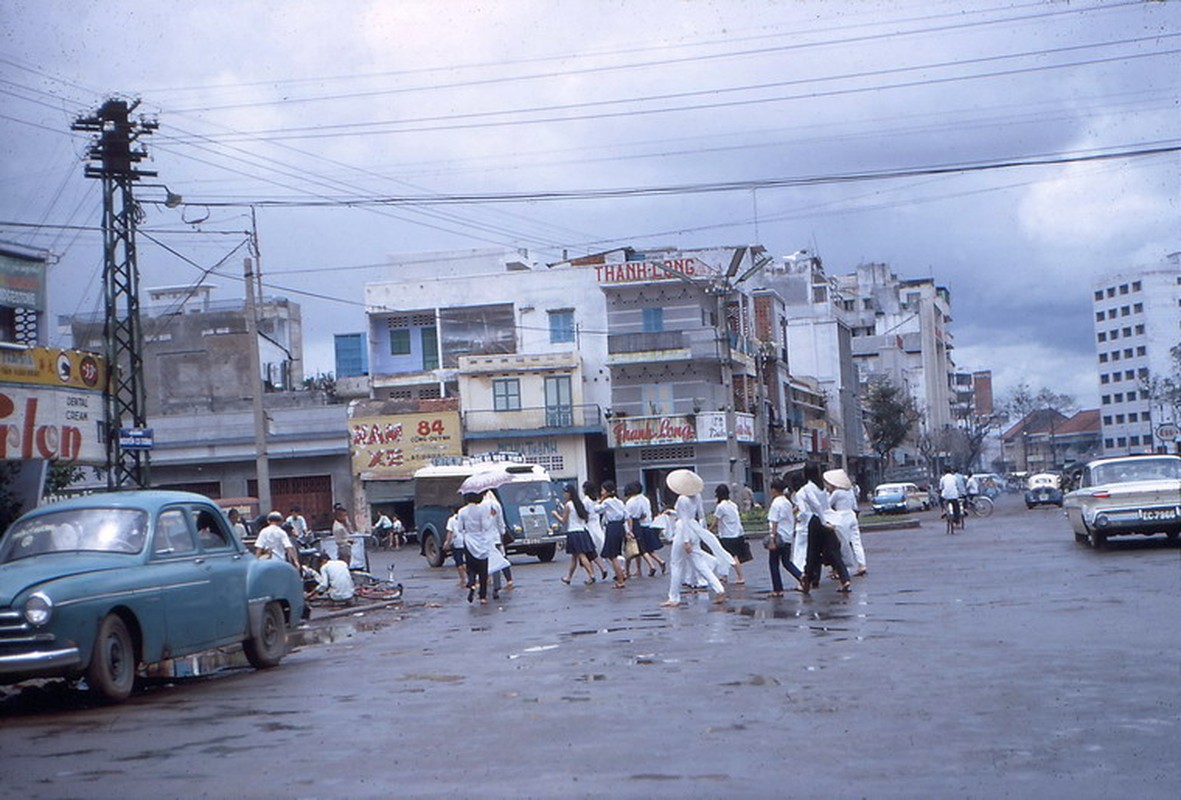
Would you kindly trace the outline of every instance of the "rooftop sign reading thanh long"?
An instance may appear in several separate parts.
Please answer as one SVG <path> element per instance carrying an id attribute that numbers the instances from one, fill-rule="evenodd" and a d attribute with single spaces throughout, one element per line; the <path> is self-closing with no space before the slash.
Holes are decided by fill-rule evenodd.
<path id="1" fill-rule="evenodd" d="M 595 266 L 596 280 L 601 284 L 630 283 L 643 283 L 659 280 L 679 280 L 678 275 L 689 279 L 712 278 L 718 274 L 718 270 L 694 257 L 656 260 L 631 261 L 613 264 L 609 263 Z"/>

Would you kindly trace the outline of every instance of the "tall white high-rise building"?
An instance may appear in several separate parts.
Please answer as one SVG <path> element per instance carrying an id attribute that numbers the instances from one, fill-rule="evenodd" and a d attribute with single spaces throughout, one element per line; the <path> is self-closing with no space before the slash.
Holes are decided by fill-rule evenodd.
<path id="1" fill-rule="evenodd" d="M 1168 255 L 1162 265 L 1131 269 L 1107 276 L 1094 283 L 1093 306 L 1101 414 L 1103 453 L 1110 455 L 1176 451 L 1178 447 L 1172 436 L 1162 442 L 1158 432 L 1180 423 L 1175 408 L 1155 397 L 1150 384 L 1152 378 L 1177 377 L 1170 349 L 1181 345 L 1181 252 Z"/>

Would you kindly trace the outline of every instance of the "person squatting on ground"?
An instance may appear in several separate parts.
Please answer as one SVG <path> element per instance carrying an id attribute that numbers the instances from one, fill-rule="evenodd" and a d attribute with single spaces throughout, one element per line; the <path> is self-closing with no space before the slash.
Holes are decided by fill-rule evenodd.
<path id="1" fill-rule="evenodd" d="M 834 528 L 840 542 L 842 558 L 846 565 L 853 565 L 855 577 L 867 574 L 866 560 L 860 533 L 856 499 L 851 481 L 843 469 L 836 469 L 824 472 L 823 479 L 829 490 L 829 510 L 825 515 L 825 521 Z"/>
<path id="2" fill-rule="evenodd" d="M 642 564 L 647 564 L 649 577 L 655 576 L 657 565 L 663 574 L 667 569 L 667 564 L 655 553 L 664 547 L 657 531 L 650 526 L 653 517 L 651 503 L 643 493 L 643 486 L 638 482 L 632 482 L 625 487 L 627 518 L 628 516 L 628 535 L 633 538 L 638 548 L 638 556 L 635 558 L 638 578 L 641 574 Z"/>
<path id="3" fill-rule="evenodd" d="M 722 547 L 733 559 L 733 566 L 736 576 L 736 584 L 746 584 L 741 565 L 753 559 L 747 542 L 738 507 L 730 498 L 730 489 L 728 485 L 722 484 L 716 487 L 715 492 L 717 502 L 714 512 L 716 532 Z"/>
<path id="4" fill-rule="evenodd" d="M 625 505 L 616 495 L 616 484 L 609 480 L 603 482 L 600 491 L 600 500 L 592 510 L 600 515 L 604 529 L 604 543 L 601 554 L 604 559 L 609 560 L 613 567 L 615 575 L 615 588 L 622 588 L 626 585 L 627 575 L 623 558 L 623 551 L 626 534 L 626 523 L 627 513 Z"/>
<path id="5" fill-rule="evenodd" d="M 694 471 L 681 469 L 672 471 L 666 480 L 667 488 L 679 495 L 674 508 L 676 517 L 670 556 L 671 566 L 668 599 L 660 604 L 665 607 L 675 607 L 680 605 L 681 584 L 697 585 L 698 581 L 704 581 L 714 594 L 714 603 L 722 603 L 725 599 L 725 589 L 717 576 L 715 558 L 701 548 L 702 532 L 706 530 L 697 519 L 699 502 L 696 497 L 704 487 L 704 481 Z"/>
<path id="6" fill-rule="evenodd" d="M 830 564 L 837 573 L 840 584 L 839 592 L 849 592 L 851 587 L 848 571 L 841 556 L 840 542 L 834 529 L 823 520 L 828 506 L 828 497 L 821 485 L 821 474 L 817 464 L 810 462 L 804 468 L 805 485 L 797 492 L 801 514 L 807 516 L 808 543 L 806 567 L 804 571 L 804 579 L 801 583 L 801 591 L 806 592 L 812 587 L 819 586 L 824 563 Z"/>
<path id="7" fill-rule="evenodd" d="M 594 554 L 594 543 L 585 527 L 590 516 L 574 484 L 569 484 L 564 487 L 564 502 L 561 508 L 552 512 L 566 536 L 565 550 L 570 556 L 570 563 L 567 573 L 561 580 L 569 585 L 576 570 L 580 565 L 586 572 L 589 578 L 584 582 L 588 585 L 595 583 L 595 576 L 588 556 Z"/>
<path id="8" fill-rule="evenodd" d="M 317 557 L 317 585 L 306 595 L 309 600 L 318 596 L 326 595 L 333 604 L 340 605 L 352 605 L 355 598 L 355 586 L 347 564 L 339 559 L 333 559 L 326 553 L 320 552 Z"/>
<path id="9" fill-rule="evenodd" d="M 769 486 L 772 499 L 767 516 L 770 531 L 765 542 L 768 553 L 768 559 L 772 588 L 771 597 L 783 597 L 783 586 L 780 571 L 780 563 L 796 579 L 802 590 L 804 581 L 803 572 L 792 562 L 793 542 L 796 524 L 795 514 L 792 504 L 786 496 L 787 482 L 781 478 L 774 478 Z"/>

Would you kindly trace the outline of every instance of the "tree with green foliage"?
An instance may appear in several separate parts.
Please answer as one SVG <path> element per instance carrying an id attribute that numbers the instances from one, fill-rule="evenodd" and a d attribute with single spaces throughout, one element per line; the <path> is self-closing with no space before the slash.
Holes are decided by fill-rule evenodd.
<path id="1" fill-rule="evenodd" d="M 12 481 L 20 467 L 20 462 L 6 461 L 8 462 L 0 462 L 0 533 L 6 530 L 9 525 L 21 514 L 21 500 L 10 492 Z"/>
<path id="2" fill-rule="evenodd" d="M 1148 394 L 1152 407 L 1152 418 L 1158 422 L 1170 421 L 1181 424 L 1181 343 L 1171 348 L 1172 372 L 1168 375 L 1151 375 L 1141 379 L 1141 387 Z"/>
<path id="3" fill-rule="evenodd" d="M 912 396 L 903 388 L 883 376 L 869 381 L 863 394 L 863 404 L 866 433 L 871 447 L 881 460 L 883 467 L 889 465 L 893 451 L 913 435 L 922 416 Z"/>
<path id="4" fill-rule="evenodd" d="M 1009 420 L 1015 422 L 1020 421 L 1035 411 L 1046 410 L 1053 410 L 1065 416 L 1071 416 L 1077 409 L 1075 398 L 1069 394 L 1057 393 L 1044 386 L 1035 393 L 1026 382 L 1022 381 L 999 405 L 1002 414 Z"/>

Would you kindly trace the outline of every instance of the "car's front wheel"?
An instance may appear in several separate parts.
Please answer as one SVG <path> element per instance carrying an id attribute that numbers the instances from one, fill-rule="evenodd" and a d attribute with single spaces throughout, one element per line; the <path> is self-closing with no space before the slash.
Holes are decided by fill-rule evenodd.
<path id="1" fill-rule="evenodd" d="M 284 613 L 278 602 L 270 602 L 265 606 L 261 626 L 257 636 L 252 637 L 243 643 L 244 652 L 250 664 L 257 669 L 264 669 L 277 666 L 286 652 L 286 627 Z"/>
<path id="2" fill-rule="evenodd" d="M 442 543 L 434 531 L 428 530 L 424 532 L 424 537 L 422 545 L 422 552 L 429 565 L 433 567 L 441 567 L 444 561 L 444 555 Z"/>
<path id="3" fill-rule="evenodd" d="M 137 660 L 132 638 L 123 620 L 117 614 L 108 614 L 99 626 L 94 648 L 86 673 L 87 683 L 91 690 L 110 702 L 121 702 L 129 696 L 134 686 Z"/>
<path id="4" fill-rule="evenodd" d="M 1088 529 L 1088 539 L 1091 547 L 1097 550 L 1103 549 L 1106 545 L 1107 538 L 1105 534 L 1093 529 Z"/>

